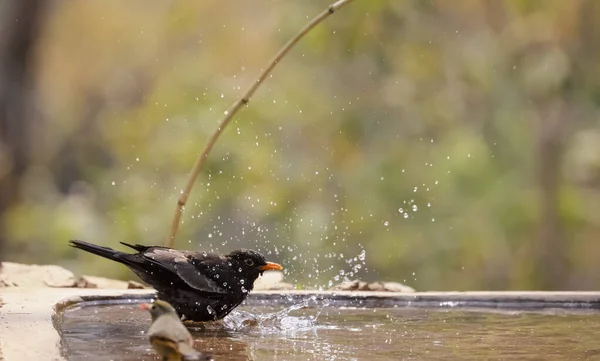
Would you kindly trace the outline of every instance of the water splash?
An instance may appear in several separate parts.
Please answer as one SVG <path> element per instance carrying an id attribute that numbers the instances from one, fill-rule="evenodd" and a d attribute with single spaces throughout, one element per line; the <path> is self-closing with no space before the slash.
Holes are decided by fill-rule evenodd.
<path id="1" fill-rule="evenodd" d="M 330 304 L 327 300 L 318 300 L 314 297 L 278 311 L 268 312 L 264 312 L 264 309 L 259 313 L 248 311 L 235 310 L 222 321 L 225 328 L 231 331 L 255 331 L 261 334 L 272 334 L 291 333 L 314 331 L 317 329 L 317 321 L 324 308 Z M 306 310 L 311 310 L 310 314 L 290 315 L 298 311 Z"/>

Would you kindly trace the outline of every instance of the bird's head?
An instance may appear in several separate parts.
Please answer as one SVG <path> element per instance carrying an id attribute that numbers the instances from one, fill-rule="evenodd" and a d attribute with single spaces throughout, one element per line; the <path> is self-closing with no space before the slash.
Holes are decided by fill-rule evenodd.
<path id="1" fill-rule="evenodd" d="M 172 314 L 178 317 L 175 310 L 168 302 L 157 299 L 155 299 L 152 303 L 148 304 L 140 304 L 140 308 L 144 309 L 150 312 L 153 322 L 160 316 L 166 314 Z"/>
<path id="2" fill-rule="evenodd" d="M 266 261 L 265 257 L 260 253 L 256 251 L 242 249 L 244 250 L 237 250 L 232 252 L 226 256 L 232 263 L 235 270 L 242 274 L 244 279 L 248 280 L 251 283 L 245 288 L 252 289 L 253 283 L 264 271 L 273 270 L 283 270 L 282 266 L 276 263 Z"/>

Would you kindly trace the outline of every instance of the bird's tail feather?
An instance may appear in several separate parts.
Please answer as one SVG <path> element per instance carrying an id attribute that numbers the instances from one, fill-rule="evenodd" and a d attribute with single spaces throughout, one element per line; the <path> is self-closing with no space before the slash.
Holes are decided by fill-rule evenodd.
<path id="1" fill-rule="evenodd" d="M 100 246 L 86 242 L 77 240 L 70 240 L 69 242 L 71 247 L 77 248 L 94 254 L 108 259 L 127 264 L 127 259 L 121 256 L 129 255 L 123 252 L 116 251 L 108 247 Z"/>

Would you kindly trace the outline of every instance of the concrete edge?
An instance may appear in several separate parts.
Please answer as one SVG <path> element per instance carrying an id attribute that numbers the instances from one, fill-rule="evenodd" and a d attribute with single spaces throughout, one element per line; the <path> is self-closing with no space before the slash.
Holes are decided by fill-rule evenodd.
<path id="1" fill-rule="evenodd" d="M 306 305 L 326 304 L 332 307 L 359 308 L 394 308 L 399 307 L 444 308 L 470 308 L 536 310 L 543 309 L 600 309 L 600 292 L 547 292 L 543 291 L 511 292 L 422 292 L 409 293 L 387 292 L 345 291 L 324 291 L 291 290 L 287 291 L 253 291 L 244 303 L 249 306 L 273 305 L 288 306 L 311 301 L 319 302 Z M 112 302 L 123 303 L 124 296 L 128 301 L 147 299 L 151 293 L 145 293 L 132 295 L 125 290 L 119 295 L 102 296 L 93 294 L 82 296 L 80 303 L 82 306 Z"/>
<path id="2" fill-rule="evenodd" d="M 112 303 L 138 302 L 151 298 L 154 294 L 154 290 L 137 290 L 117 289 L 113 290 L 64 288 L 15 288 L 0 288 L 0 321 L 0 353 L 5 361 L 18 361 L 26 359 L 62 361 L 60 325 L 63 312 L 70 307 Z M 333 307 L 358 307 L 375 308 L 404 307 L 455 308 L 510 309 L 530 310 L 551 309 L 600 309 L 600 292 L 425 292 L 407 293 L 351 291 L 256 291 L 251 293 L 246 302 L 249 306 L 258 305 L 290 305 L 312 300 L 327 304 Z"/>
<path id="3" fill-rule="evenodd" d="M 60 361 L 64 360 L 61 350 L 60 323 L 62 311 L 69 307 L 83 302 L 91 297 L 112 297 L 116 298 L 124 294 L 131 294 L 135 295 L 144 294 L 149 297 L 153 294 L 153 290 L 114 290 L 59 288 L 15 288 L 0 288 L 0 294 L 3 304 L 0 310 L 0 350 L 5 361 L 34 360 L 45 360 Z"/>
<path id="4" fill-rule="evenodd" d="M 600 292 L 554 292 L 538 291 L 516 292 L 488 292 L 484 291 L 464 292 L 422 292 L 406 293 L 384 292 L 344 291 L 286 291 L 282 292 L 256 291 L 249 298 L 248 303 L 265 304 L 276 299 L 278 304 L 285 305 L 296 304 L 308 298 L 326 301 L 330 306 L 341 307 L 388 308 L 397 307 L 430 307 L 437 308 L 442 307 L 449 308 L 453 307 L 474 308 L 497 308 L 530 310 L 554 308 L 571 309 L 600 309 Z"/>

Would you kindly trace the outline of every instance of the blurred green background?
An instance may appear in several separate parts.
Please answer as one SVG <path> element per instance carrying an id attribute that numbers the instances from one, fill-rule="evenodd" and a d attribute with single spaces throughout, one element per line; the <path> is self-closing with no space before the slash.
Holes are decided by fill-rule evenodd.
<path id="1" fill-rule="evenodd" d="M 283 61 L 220 138 L 192 192 L 176 242 L 176 248 L 224 252 L 245 246 L 258 249 L 286 267 L 286 280 L 304 287 L 326 287 L 343 279 L 396 280 L 422 290 L 595 289 L 600 285 L 600 59 L 600 2 L 595 0 L 356 0 L 313 30 Z M 0 239 L 1 259 L 19 262 L 60 264 L 76 272 L 133 279 L 127 268 L 68 247 L 67 240 L 75 238 L 119 248 L 117 240 L 161 245 L 167 237 L 176 201 L 193 163 L 228 106 L 245 91 L 278 49 L 302 26 L 330 3 L 322 0 L 174 1 L 75 1 L 13 0 L 0 3 Z"/>

